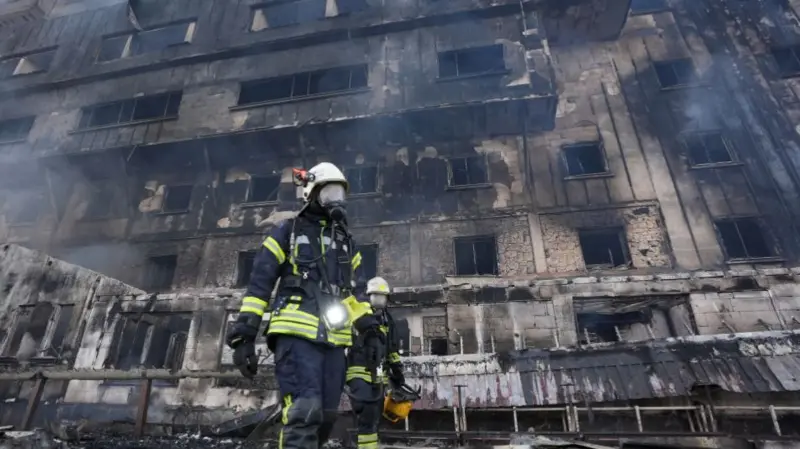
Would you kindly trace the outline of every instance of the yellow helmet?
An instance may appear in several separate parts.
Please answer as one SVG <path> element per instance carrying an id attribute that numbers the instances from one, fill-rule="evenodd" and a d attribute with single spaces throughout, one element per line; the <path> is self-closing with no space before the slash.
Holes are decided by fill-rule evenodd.
<path id="1" fill-rule="evenodd" d="M 416 390 L 411 389 L 407 384 L 392 389 L 387 392 L 384 402 L 383 414 L 384 418 L 393 423 L 406 419 L 413 408 L 414 402 L 421 398 L 421 386 Z"/>

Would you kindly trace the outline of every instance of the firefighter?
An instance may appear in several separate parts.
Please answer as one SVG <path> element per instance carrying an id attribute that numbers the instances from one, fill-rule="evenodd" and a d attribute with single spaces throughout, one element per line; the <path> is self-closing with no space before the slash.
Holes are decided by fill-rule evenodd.
<path id="1" fill-rule="evenodd" d="M 405 382 L 399 351 L 399 344 L 394 321 L 386 308 L 390 291 L 388 283 L 382 277 L 375 277 L 368 282 L 366 292 L 380 326 L 378 334 L 364 334 L 356 330 L 352 347 L 348 349 L 348 365 L 346 378 L 353 410 L 357 423 L 357 449 L 378 449 L 378 429 L 384 403 L 384 384 L 389 383 L 394 387 L 401 387 Z"/>
<path id="2" fill-rule="evenodd" d="M 349 186 L 342 172 L 332 163 L 321 163 L 306 171 L 293 168 L 293 180 L 302 190 L 304 205 L 297 216 L 277 224 L 264 241 L 254 261 L 251 278 L 234 326 L 226 341 L 234 351 L 233 361 L 245 377 L 251 378 L 257 374 L 257 357 L 254 344 L 263 317 L 268 311 L 267 343 L 275 358 L 275 373 L 282 400 L 280 449 L 317 449 L 330 437 L 345 382 L 346 361 L 345 348 L 352 344 L 352 329 L 365 333 L 379 327 L 365 292 L 365 280 L 360 266 L 361 258 L 347 229 L 345 199 Z M 274 301 L 268 302 L 276 282 L 278 286 Z"/>

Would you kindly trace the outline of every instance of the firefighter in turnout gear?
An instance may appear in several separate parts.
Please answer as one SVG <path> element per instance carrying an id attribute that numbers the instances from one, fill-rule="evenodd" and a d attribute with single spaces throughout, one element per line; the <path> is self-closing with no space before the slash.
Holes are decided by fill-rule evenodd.
<path id="1" fill-rule="evenodd" d="M 390 291 L 388 283 L 382 277 L 375 277 L 368 282 L 366 291 L 380 326 L 377 333 L 363 333 L 356 328 L 352 347 L 348 349 L 348 365 L 346 379 L 353 410 L 356 416 L 358 449 L 378 449 L 378 428 L 384 405 L 384 384 L 391 383 L 392 387 L 399 387 L 405 383 L 394 321 L 386 308 Z"/>
<path id="2" fill-rule="evenodd" d="M 279 440 L 279 449 L 318 449 L 330 436 L 345 383 L 346 360 L 345 347 L 352 345 L 352 329 L 365 333 L 379 327 L 365 292 L 366 283 L 360 266 L 361 258 L 347 229 L 345 198 L 349 186 L 342 172 L 331 163 L 320 163 L 307 171 L 293 169 L 294 184 L 302 187 L 304 204 L 297 216 L 280 223 L 272 229 L 256 256 L 249 284 L 233 328 L 226 341 L 234 351 L 233 360 L 244 376 L 253 377 L 257 372 L 257 358 L 254 345 L 262 319 L 268 319 L 266 331 L 267 343 L 275 358 L 275 373 L 283 402 L 281 419 L 283 425 Z M 278 286 L 273 302 L 268 303 L 276 282 Z"/>

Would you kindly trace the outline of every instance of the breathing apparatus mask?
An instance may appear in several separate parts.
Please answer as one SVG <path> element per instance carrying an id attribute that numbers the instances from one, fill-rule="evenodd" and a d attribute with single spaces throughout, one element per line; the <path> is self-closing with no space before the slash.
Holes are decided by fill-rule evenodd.
<path id="1" fill-rule="evenodd" d="M 374 309 L 383 309 L 387 306 L 388 300 L 388 295 L 381 293 L 370 293 L 369 298 L 370 302 Z"/>
<path id="2" fill-rule="evenodd" d="M 324 185 L 319 189 L 317 200 L 320 205 L 328 214 L 332 220 L 340 222 L 344 220 L 346 213 L 346 191 L 345 186 L 339 183 L 332 182 Z"/>

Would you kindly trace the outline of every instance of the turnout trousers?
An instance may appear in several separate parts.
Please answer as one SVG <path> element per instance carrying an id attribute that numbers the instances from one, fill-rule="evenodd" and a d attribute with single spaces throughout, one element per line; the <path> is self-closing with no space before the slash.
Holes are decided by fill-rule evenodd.
<path id="1" fill-rule="evenodd" d="M 351 398 L 352 408 L 356 416 L 357 438 L 357 443 L 358 449 L 378 449 L 378 430 L 383 408 L 383 398 L 380 384 L 374 384 L 361 379 L 352 379 L 347 383 L 353 397 L 367 399 L 367 401 L 362 401 Z"/>
<path id="2" fill-rule="evenodd" d="M 277 334 L 275 344 L 275 372 L 281 396 L 283 400 L 281 420 L 283 424 L 279 439 L 279 449 L 319 449 L 329 438 L 336 420 L 339 405 L 345 382 L 346 361 L 344 348 L 327 346 L 303 338 Z"/>

